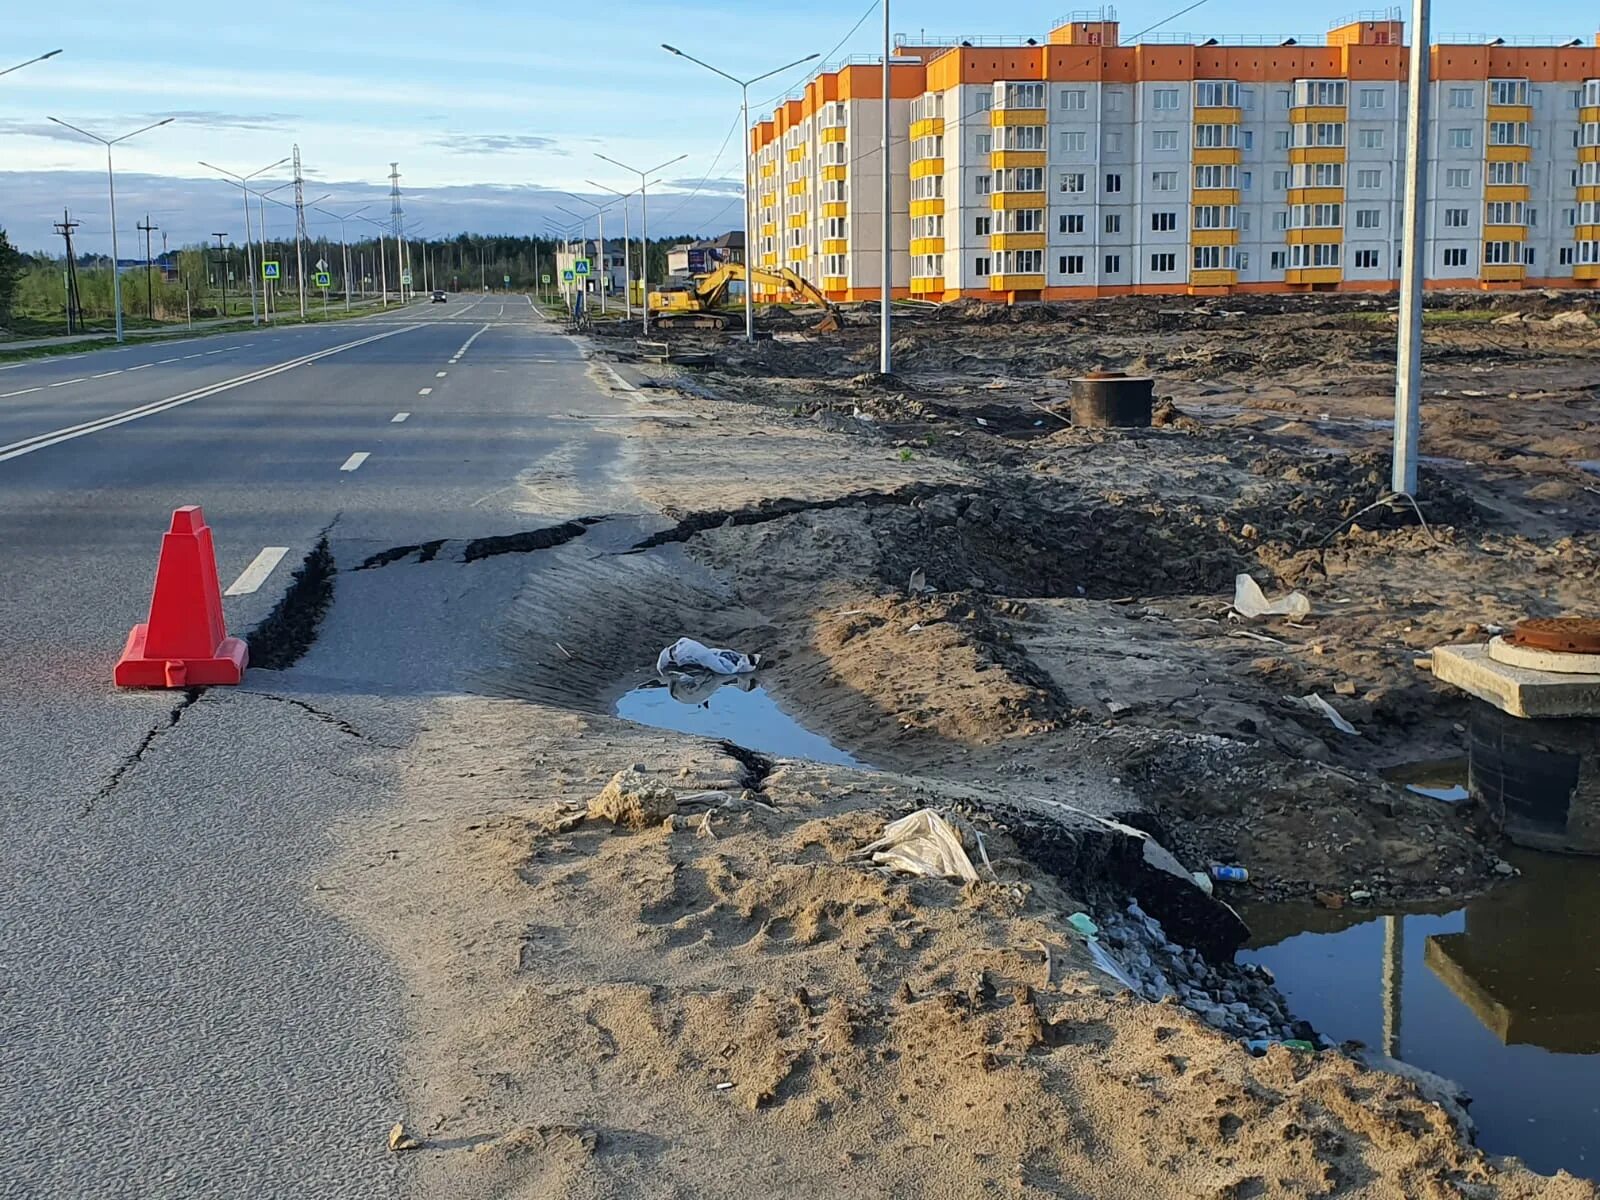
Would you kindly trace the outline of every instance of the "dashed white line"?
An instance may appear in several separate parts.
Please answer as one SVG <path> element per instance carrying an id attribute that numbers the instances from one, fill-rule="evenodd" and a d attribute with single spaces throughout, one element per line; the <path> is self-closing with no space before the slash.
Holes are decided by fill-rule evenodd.
<path id="1" fill-rule="evenodd" d="M 146 369 L 154 364 L 147 363 L 126 369 L 130 372 Z"/>
<path id="2" fill-rule="evenodd" d="M 486 324 L 467 339 L 465 343 L 460 347 L 451 360 L 452 363 L 459 361 L 465 354 L 472 345 L 483 333 L 488 331 L 491 326 Z"/>
<path id="3" fill-rule="evenodd" d="M 24 395 L 43 390 L 43 386 L 36 386 L 34 387 L 0 394 L 0 398 L 8 398 L 10 397 Z"/>
<path id="4" fill-rule="evenodd" d="M 436 374 L 436 378 L 443 378 L 447 376 L 447 371 L 438 371 Z"/>
<path id="5" fill-rule="evenodd" d="M 391 419 L 391 423 L 402 423 L 406 421 L 411 414 L 403 411 L 398 413 Z"/>
<path id="6" fill-rule="evenodd" d="M 173 357 L 161 360 L 157 360 L 157 365 L 163 365 L 179 361 L 178 357 Z"/>
<path id="7" fill-rule="evenodd" d="M 358 469 L 370 456 L 370 452 L 357 452 L 350 455 L 340 468 L 341 471 L 352 472 Z"/>
<path id="8" fill-rule="evenodd" d="M 53 388 L 77 383 L 87 381 L 87 377 L 81 377 L 73 379 L 59 381 L 47 385 Z"/>
<path id="9" fill-rule="evenodd" d="M 426 396 L 430 395 L 433 389 L 430 387 L 425 387 L 420 389 L 418 395 L 421 396 Z"/>
<path id="10" fill-rule="evenodd" d="M 94 375 L 89 378 L 93 379 L 101 379 L 117 375 L 122 373 L 122 369 L 118 369 Z"/>
<path id="11" fill-rule="evenodd" d="M 184 360 L 188 360 L 197 358 L 203 356 L 199 353 L 182 356 Z"/>
<path id="12" fill-rule="evenodd" d="M 225 349 L 219 348 L 204 353 L 208 356 L 223 353 Z"/>
<path id="13" fill-rule="evenodd" d="M 251 594 L 258 590 L 278 564 L 288 552 L 288 547 L 269 547 L 263 549 L 223 594 L 227 596 L 233 596 Z"/>

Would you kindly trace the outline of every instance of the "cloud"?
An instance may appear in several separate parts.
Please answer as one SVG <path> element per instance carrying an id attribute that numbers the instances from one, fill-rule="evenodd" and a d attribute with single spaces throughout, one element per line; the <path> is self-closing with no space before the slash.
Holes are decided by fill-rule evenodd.
<path id="1" fill-rule="evenodd" d="M 207 128 L 261 130 L 281 130 L 300 119 L 299 114 L 270 112 L 260 113 L 234 113 L 212 110 L 170 110 L 150 113 L 148 119 L 152 121 L 172 118 L 182 123 Z"/>
<path id="2" fill-rule="evenodd" d="M 710 179 L 703 182 L 699 179 L 677 179 L 663 181 L 664 186 L 681 190 L 731 196 L 742 195 L 743 185 L 738 179 Z"/>
<path id="3" fill-rule="evenodd" d="M 546 136 L 526 134 L 451 134 L 430 139 L 430 144 L 463 154 L 498 154 L 535 151 L 551 151 L 564 154 L 559 148 L 558 139 Z"/>
<path id="4" fill-rule="evenodd" d="M 0 134 L 35 137 L 52 140 L 85 143 L 86 139 L 82 135 L 55 123 L 26 121 L 0 117 Z"/>

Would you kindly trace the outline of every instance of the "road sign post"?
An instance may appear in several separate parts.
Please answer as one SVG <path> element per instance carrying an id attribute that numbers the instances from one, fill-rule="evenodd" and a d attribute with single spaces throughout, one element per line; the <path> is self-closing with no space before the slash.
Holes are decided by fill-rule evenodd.
<path id="1" fill-rule="evenodd" d="M 275 281 L 281 278 L 281 269 L 279 260 L 269 260 L 262 263 L 262 277 L 264 281 Z"/>

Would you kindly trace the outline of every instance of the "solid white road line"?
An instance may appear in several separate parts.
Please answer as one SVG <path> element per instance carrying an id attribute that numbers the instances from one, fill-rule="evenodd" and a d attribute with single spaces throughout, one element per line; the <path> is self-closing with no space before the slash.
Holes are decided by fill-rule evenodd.
<path id="1" fill-rule="evenodd" d="M 341 471 L 352 472 L 358 469 L 370 456 L 370 452 L 357 452 L 350 455 L 340 468 Z"/>
<path id="2" fill-rule="evenodd" d="M 408 412 L 399 412 L 391 419 L 391 423 L 402 423 L 406 421 L 411 414 Z"/>
<path id="3" fill-rule="evenodd" d="M 285 372 L 332 355 L 417 329 L 416 324 L 363 338 L 257 370 L 248 374 L 77 425 L 56 430 L 6 445 L 0 445 L 0 463 L 64 442 L 149 416 Z"/>
<path id="4" fill-rule="evenodd" d="M 225 597 L 250 594 L 258 590 L 278 564 L 288 552 L 288 547 L 269 547 L 264 548 L 229 587 L 224 592 Z"/>
<path id="5" fill-rule="evenodd" d="M 430 387 L 425 387 L 420 389 L 418 395 L 421 396 L 426 396 L 430 395 L 433 389 Z"/>

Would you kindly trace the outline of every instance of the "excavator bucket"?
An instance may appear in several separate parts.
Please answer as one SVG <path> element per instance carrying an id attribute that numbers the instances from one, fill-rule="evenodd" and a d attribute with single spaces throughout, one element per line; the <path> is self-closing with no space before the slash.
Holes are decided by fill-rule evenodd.
<path id="1" fill-rule="evenodd" d="M 811 327 L 811 333 L 837 333 L 840 329 L 840 323 L 833 313 L 825 313 L 821 320 Z"/>

